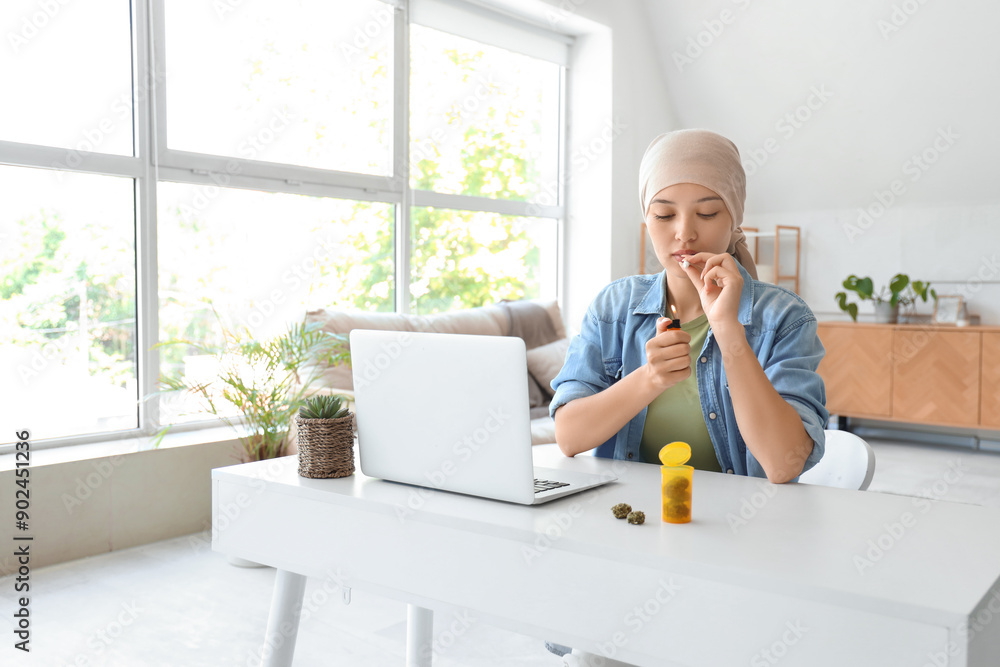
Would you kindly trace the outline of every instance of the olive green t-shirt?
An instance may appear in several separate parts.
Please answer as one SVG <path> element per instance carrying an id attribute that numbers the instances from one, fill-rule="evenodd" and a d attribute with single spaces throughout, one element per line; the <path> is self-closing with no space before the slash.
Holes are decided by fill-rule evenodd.
<path id="1" fill-rule="evenodd" d="M 641 459 L 645 462 L 659 463 L 659 450 L 669 442 L 682 441 L 691 445 L 692 455 L 688 464 L 699 470 L 722 472 L 704 419 L 697 385 L 696 362 L 709 331 L 709 325 L 706 314 L 696 319 L 681 325 L 681 329 L 689 333 L 691 337 L 691 363 L 692 373 L 688 378 L 664 391 L 649 404 L 647 411 L 640 446 Z"/>

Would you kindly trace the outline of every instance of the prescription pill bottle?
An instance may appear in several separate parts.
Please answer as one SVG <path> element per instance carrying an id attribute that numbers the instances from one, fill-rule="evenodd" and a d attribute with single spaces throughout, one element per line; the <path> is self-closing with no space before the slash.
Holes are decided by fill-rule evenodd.
<path id="1" fill-rule="evenodd" d="M 693 480 L 693 466 L 685 465 L 691 454 L 690 446 L 683 442 L 674 442 L 666 445 L 660 450 L 659 457 L 662 463 L 661 472 L 662 520 L 669 523 L 687 523 L 691 521 L 692 488 Z"/>
<path id="2" fill-rule="evenodd" d="M 693 471 L 693 467 L 685 465 L 671 467 L 661 466 L 662 482 L 662 521 L 670 523 L 688 523 L 691 519 L 691 510 Z"/>

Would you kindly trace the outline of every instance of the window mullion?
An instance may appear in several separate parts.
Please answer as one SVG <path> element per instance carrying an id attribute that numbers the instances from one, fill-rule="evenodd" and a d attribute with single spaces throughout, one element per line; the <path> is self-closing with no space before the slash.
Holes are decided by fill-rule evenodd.
<path id="1" fill-rule="evenodd" d="M 441 193 L 424 190 L 415 190 L 410 193 L 413 206 L 489 212 L 507 216 L 555 218 L 561 218 L 564 214 L 563 206 L 543 205 L 529 202 L 465 195 L 460 195 Z"/>
<path id="2" fill-rule="evenodd" d="M 409 32 L 409 2 L 403 2 L 396 6 L 396 19 L 394 23 L 394 47 L 393 51 L 394 93 L 393 133 L 394 139 L 393 164 L 393 180 L 400 184 L 401 198 L 396 214 L 395 247 L 395 310 L 400 313 L 410 313 L 410 291 L 412 239 L 410 210 L 412 194 L 410 187 L 409 138 L 409 95 L 410 73 Z"/>
<path id="3" fill-rule="evenodd" d="M 133 103 L 136 122 L 136 153 L 142 163 L 142 174 L 136 178 L 136 307 L 137 311 L 136 350 L 139 396 L 139 426 L 143 432 L 150 433 L 159 427 L 158 400 L 146 400 L 158 389 L 159 355 L 155 346 L 158 340 L 158 291 L 156 183 L 156 105 L 159 99 L 156 82 L 163 79 L 157 75 L 157 68 L 163 68 L 162 61 L 155 56 L 155 45 L 163 41 L 162 25 L 151 20 L 151 16 L 162 15 L 156 11 L 157 0 L 133 0 L 135 66 Z M 137 91 L 146 91 L 140 96 Z"/>

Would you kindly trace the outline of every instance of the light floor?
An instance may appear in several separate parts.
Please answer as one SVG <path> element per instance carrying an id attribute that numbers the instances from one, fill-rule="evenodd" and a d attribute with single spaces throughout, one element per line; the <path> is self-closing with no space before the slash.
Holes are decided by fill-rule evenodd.
<path id="1" fill-rule="evenodd" d="M 12 578 L 0 580 L 0 630 L 4 638 L 0 647 L 0 665 L 52 667 L 126 666 L 131 667 L 258 667 L 257 649 L 264 632 L 275 570 L 237 568 L 210 550 L 207 532 L 45 568 L 32 573 L 32 652 L 28 656 L 11 648 Z M 342 666 L 361 667 L 403 666 L 405 649 L 405 605 L 355 591 L 350 606 L 325 598 L 317 582 L 310 580 L 305 597 L 318 607 L 301 625 L 295 660 L 296 667 Z M 878 463 L 871 490 L 1000 507 L 1000 454 L 872 440 Z M 494 628 L 470 618 L 437 617 L 435 667 L 525 666 L 558 667 L 562 661 L 546 652 L 540 640 Z"/>

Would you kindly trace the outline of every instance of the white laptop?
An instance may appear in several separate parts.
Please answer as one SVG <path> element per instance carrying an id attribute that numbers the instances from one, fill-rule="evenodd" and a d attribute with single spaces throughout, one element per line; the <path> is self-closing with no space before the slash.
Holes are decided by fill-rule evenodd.
<path id="1" fill-rule="evenodd" d="M 407 332 L 356 329 L 350 333 L 360 464 L 363 474 L 381 479 L 522 504 L 538 504 L 616 480 L 614 476 L 533 467 L 525 344 L 519 337 Z"/>

